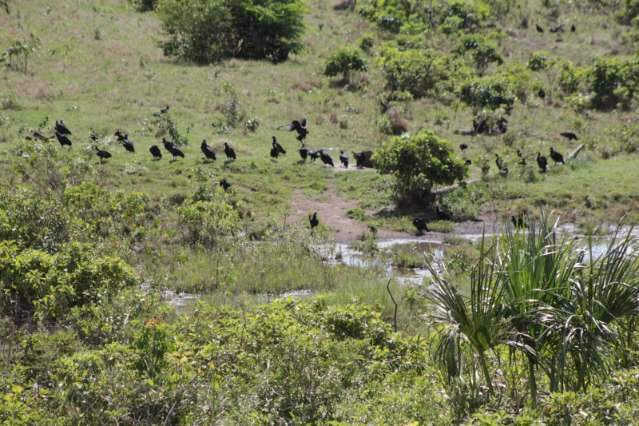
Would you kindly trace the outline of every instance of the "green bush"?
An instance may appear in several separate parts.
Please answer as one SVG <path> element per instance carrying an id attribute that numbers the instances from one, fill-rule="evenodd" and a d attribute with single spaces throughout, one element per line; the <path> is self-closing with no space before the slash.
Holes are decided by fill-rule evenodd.
<path id="1" fill-rule="evenodd" d="M 467 35 L 462 37 L 456 50 L 456 54 L 470 56 L 475 67 L 481 75 L 491 63 L 501 64 L 503 63 L 503 59 L 499 53 L 496 43 L 488 38 L 476 35 Z"/>
<path id="2" fill-rule="evenodd" d="M 559 86 L 565 94 L 573 94 L 580 90 L 586 83 L 588 69 L 579 68 L 568 62 L 561 63 L 561 68 L 559 76 Z"/>
<path id="3" fill-rule="evenodd" d="M 550 58 L 550 54 L 547 52 L 533 52 L 530 57 L 528 64 L 528 68 L 533 71 L 540 71 L 546 69 L 552 65 Z"/>
<path id="4" fill-rule="evenodd" d="M 619 105 L 625 108 L 629 108 L 639 87 L 639 55 L 627 60 L 623 60 L 615 58 L 601 58 L 597 60 L 590 71 L 590 87 L 594 95 L 592 102 L 594 107 L 604 109 L 613 108 Z"/>
<path id="5" fill-rule="evenodd" d="M 221 238 L 232 235 L 240 229 L 240 218 L 239 214 L 227 200 L 224 194 L 217 190 L 214 195 L 213 199 L 209 201 L 194 201 L 178 209 L 178 216 L 180 225 L 184 227 L 185 237 L 188 242 L 194 244 L 200 244 L 209 248 L 214 246 L 219 242 Z"/>
<path id="6" fill-rule="evenodd" d="M 367 67 L 366 63 L 361 54 L 359 49 L 351 47 L 344 47 L 339 49 L 330 56 L 325 66 L 324 75 L 332 77 L 339 75 L 342 76 L 343 81 L 348 82 L 350 81 L 351 73 L 358 71 L 366 71 Z"/>
<path id="7" fill-rule="evenodd" d="M 259 59 L 269 58 L 275 62 L 285 61 L 290 54 L 301 50 L 300 38 L 304 30 L 303 19 L 304 6 L 301 0 L 159 0 L 158 10 L 167 38 L 162 44 L 165 54 L 200 63 L 209 63 L 228 57 Z"/>
<path id="8" fill-rule="evenodd" d="M 627 25 L 631 24 L 639 14 L 639 0 L 624 0 L 622 9 L 618 12 L 617 17 L 620 22 Z"/>
<path id="9" fill-rule="evenodd" d="M 463 162 L 454 155 L 454 151 L 451 144 L 428 130 L 424 130 L 412 136 L 402 137 L 394 137 L 386 141 L 383 145 L 374 155 L 374 159 L 377 169 L 383 174 L 392 174 L 396 179 L 395 196 L 399 201 L 420 202 L 427 199 L 433 186 L 439 184 L 451 184 L 466 177 L 467 169 Z"/>
<path id="10" fill-rule="evenodd" d="M 403 51 L 391 46 L 386 46 L 381 53 L 380 61 L 383 69 L 387 89 L 393 91 L 405 91 L 410 93 L 418 99 L 432 92 L 436 93 L 444 89 L 444 84 L 454 76 L 455 70 L 448 58 L 433 51 L 412 49 Z"/>
<path id="11" fill-rule="evenodd" d="M 513 84 L 510 79 L 505 78 L 498 76 L 487 76 L 489 77 L 476 78 L 463 85 L 461 89 L 461 100 L 476 110 L 484 109 L 485 108 L 495 110 L 502 107 L 508 114 L 512 110 L 516 98 Z"/>
<path id="12" fill-rule="evenodd" d="M 103 257 L 96 255 L 90 246 L 75 243 L 67 245 L 56 255 L 33 249 L 22 250 L 12 241 L 0 242 L 0 312 L 19 322 L 34 318 L 40 320 L 59 320 L 64 318 L 73 307 L 109 300 L 122 288 L 133 286 L 137 280 L 131 268 L 120 259 L 113 257 Z"/>

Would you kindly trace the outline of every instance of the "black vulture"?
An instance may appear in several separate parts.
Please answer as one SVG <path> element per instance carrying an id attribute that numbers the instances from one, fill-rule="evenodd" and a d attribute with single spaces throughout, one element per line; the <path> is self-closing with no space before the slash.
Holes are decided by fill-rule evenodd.
<path id="1" fill-rule="evenodd" d="M 334 167 L 334 163 L 332 159 L 329 154 L 325 153 L 323 149 L 320 149 L 319 152 L 320 158 L 323 163 L 332 167 Z"/>
<path id="2" fill-rule="evenodd" d="M 578 136 L 574 133 L 572 132 L 561 132 L 560 135 L 565 138 L 571 141 L 574 141 L 579 140 Z"/>
<path id="3" fill-rule="evenodd" d="M 96 145 L 95 150 L 96 148 L 96 154 L 100 159 L 101 163 L 102 162 L 112 157 L 111 153 L 110 153 L 107 151 L 99 149 Z"/>
<path id="4" fill-rule="evenodd" d="M 204 139 L 201 144 L 201 150 L 207 160 L 211 160 L 215 161 L 216 159 L 216 155 L 214 151 L 209 147 L 206 140 Z"/>
<path id="5" fill-rule="evenodd" d="M 125 134 L 125 137 L 121 142 L 124 148 L 129 152 L 134 153 L 135 151 L 134 142 L 128 139 L 128 134 Z"/>
<path id="6" fill-rule="evenodd" d="M 310 157 L 311 161 L 315 161 L 316 159 L 320 157 L 320 151 L 313 151 L 309 150 L 308 153 L 308 154 Z"/>
<path id="7" fill-rule="evenodd" d="M 96 142 L 97 142 L 99 138 L 97 134 L 93 131 L 91 131 L 89 137 L 91 141 Z"/>
<path id="8" fill-rule="evenodd" d="M 174 143 L 170 141 L 165 138 L 163 138 L 163 144 L 165 148 L 173 157 L 174 160 L 176 157 L 180 157 L 184 158 L 184 154 Z"/>
<path id="9" fill-rule="evenodd" d="M 426 222 L 423 218 L 414 218 L 412 224 L 413 222 L 413 224 L 417 230 L 417 234 L 422 236 L 424 232 L 428 232 L 428 228 Z"/>
<path id="10" fill-rule="evenodd" d="M 538 33 L 544 33 L 544 31 L 543 27 L 542 27 L 538 24 L 536 24 L 536 29 Z"/>
<path id="11" fill-rule="evenodd" d="M 118 142 L 122 142 L 126 139 L 128 138 L 128 134 L 127 134 L 122 131 L 123 130 L 117 129 L 114 134 Z"/>
<path id="12" fill-rule="evenodd" d="M 234 149 L 226 142 L 224 142 L 224 151 L 226 156 L 229 161 L 233 161 L 236 160 L 236 154 Z"/>
<path id="13" fill-rule="evenodd" d="M 348 168 L 349 164 L 349 159 L 348 157 L 342 149 L 340 152 L 340 154 L 339 159 L 342 164 L 344 168 Z"/>
<path id="14" fill-rule="evenodd" d="M 444 209 L 443 209 L 438 205 L 436 205 L 435 208 L 436 215 L 438 220 L 452 221 L 453 219 L 453 215 L 448 211 Z"/>
<path id="15" fill-rule="evenodd" d="M 466 159 L 465 161 L 465 165 L 468 166 L 469 166 L 473 163 L 472 162 L 470 159 Z"/>
<path id="16" fill-rule="evenodd" d="M 309 149 L 305 146 L 303 142 L 302 141 L 301 146 L 298 151 L 300 156 L 302 160 L 303 161 L 305 162 L 309 154 Z"/>
<path id="17" fill-rule="evenodd" d="M 504 161 L 498 153 L 496 153 L 495 156 L 495 161 L 497 168 L 501 170 L 505 165 Z"/>
<path id="18" fill-rule="evenodd" d="M 508 176 L 509 170 L 507 166 L 505 165 L 503 165 L 503 167 L 499 169 L 498 173 L 499 173 L 500 176 L 505 178 L 506 177 Z"/>
<path id="19" fill-rule="evenodd" d="M 274 146 L 272 146 L 270 152 L 270 154 L 271 158 L 275 159 L 278 158 L 279 154 L 279 153 L 278 149 Z"/>
<path id="20" fill-rule="evenodd" d="M 160 160 L 162 157 L 161 151 L 157 145 L 152 145 L 149 150 L 149 151 L 152 155 L 154 158 L 154 160 Z"/>
<path id="21" fill-rule="evenodd" d="M 66 126 L 62 119 L 58 121 L 56 121 L 55 126 L 55 132 L 62 135 L 71 135 L 72 133 Z"/>
<path id="22" fill-rule="evenodd" d="M 565 162 L 562 154 L 555 150 L 554 149 L 553 147 L 550 147 L 550 156 L 551 158 L 554 162 L 556 164 L 558 163 L 565 164 Z"/>
<path id="23" fill-rule="evenodd" d="M 272 148 L 276 150 L 279 156 L 279 154 L 285 155 L 286 153 L 286 152 L 282 146 L 283 145 L 279 144 L 275 136 L 272 136 Z"/>
<path id="24" fill-rule="evenodd" d="M 464 143 L 463 143 L 459 145 L 459 149 L 462 151 L 466 151 L 464 150 L 468 149 L 468 145 Z"/>
<path id="25" fill-rule="evenodd" d="M 225 179 L 227 178 L 224 178 L 219 181 L 220 188 L 221 186 L 226 193 L 230 188 L 232 185 Z"/>
<path id="26" fill-rule="evenodd" d="M 356 166 L 359 168 L 363 168 L 367 167 L 372 168 L 374 167 L 374 163 L 372 159 L 373 153 L 372 151 L 364 151 L 360 152 L 352 152 L 356 162 Z"/>
<path id="27" fill-rule="evenodd" d="M 537 93 L 538 97 L 542 99 L 545 99 L 546 95 L 546 93 L 544 89 L 540 87 Z"/>
<path id="28" fill-rule="evenodd" d="M 571 27 L 571 32 L 574 32 L 572 33 L 576 32 L 576 28 L 575 24 L 572 24 Z"/>
<path id="29" fill-rule="evenodd" d="M 70 147 L 72 146 L 72 142 L 71 141 L 65 134 L 60 134 L 62 133 L 55 132 L 56 139 L 57 139 L 61 146 L 65 146 L 65 145 Z"/>
<path id="30" fill-rule="evenodd" d="M 311 229 L 312 230 L 319 225 L 319 220 L 317 216 L 317 212 L 314 212 L 309 218 L 309 222 Z"/>
<path id="31" fill-rule="evenodd" d="M 307 128 L 307 122 L 306 118 L 303 118 L 299 120 L 293 120 L 288 126 L 288 131 L 295 131 L 297 134 L 297 140 L 301 142 L 305 139 L 309 132 Z"/>
<path id="32" fill-rule="evenodd" d="M 545 173 L 547 170 L 547 159 L 544 155 L 543 157 L 538 151 L 537 155 L 536 160 L 539 167 L 542 173 Z"/>
<path id="33" fill-rule="evenodd" d="M 163 114 L 168 113 L 169 109 L 170 109 L 170 105 L 167 105 L 159 111 L 161 112 L 159 113 Z"/>

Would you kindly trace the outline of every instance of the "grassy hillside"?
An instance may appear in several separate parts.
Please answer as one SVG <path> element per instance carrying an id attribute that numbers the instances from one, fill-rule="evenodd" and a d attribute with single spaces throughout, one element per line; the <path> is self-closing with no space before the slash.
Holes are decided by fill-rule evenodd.
<path id="1" fill-rule="evenodd" d="M 635 66 L 637 30 L 619 17 L 634 1 L 359 0 L 353 9 L 336 7 L 337 1 L 306 0 L 304 50 L 279 63 L 231 58 L 204 66 L 165 56 L 159 42 L 166 37 L 157 12 L 138 12 L 129 0 L 0 0 L 0 157 L 0 425 L 62 424 L 631 424 L 637 416 L 639 262 L 633 235 L 595 246 L 587 257 L 588 238 L 554 234 L 554 217 L 610 241 L 609 225 L 639 223 L 639 133 L 635 94 L 639 89 L 639 65 Z M 450 142 L 456 158 L 469 162 L 467 179 L 452 187 L 435 187 L 427 202 L 399 203 L 394 193 L 394 178 L 374 170 L 338 166 L 339 151 L 376 150 L 393 135 L 408 138 L 426 128 Z M 363 45 L 367 71 L 354 73 L 349 82 L 323 75 L 327 59 L 340 47 Z M 299 160 L 297 139 L 284 126 L 303 116 L 309 120 L 308 148 L 329 151 L 337 167 Z M 406 87 L 391 87 L 389 57 L 409 52 L 397 66 L 406 72 L 409 54 L 434 60 Z M 603 62 L 627 79 L 602 89 L 610 97 L 630 101 L 611 105 L 596 102 L 596 69 Z M 10 49 L 28 40 L 40 40 L 25 67 L 8 65 Z M 161 142 L 169 124 L 184 142 L 185 158 L 171 159 Z M 480 114 L 509 121 L 506 133 L 470 132 Z M 500 59 L 478 67 L 465 43 L 493 46 Z M 503 86 L 481 92 L 474 101 L 501 100 L 500 108 L 470 106 L 467 93 L 493 79 Z M 54 121 L 62 119 L 72 131 L 73 147 L 61 147 L 53 136 Z M 551 146 L 568 160 L 541 172 L 535 160 L 537 152 L 548 156 Z M 114 135 L 117 128 L 130 135 L 136 153 L 127 152 Z M 216 150 L 217 161 L 205 162 L 199 146 L 203 138 Z M 275 160 L 268 155 L 275 135 L 288 153 Z M 416 237 L 413 218 L 425 217 L 430 231 Z M 224 142 L 235 147 L 238 161 L 224 162 Z M 526 228 L 509 226 L 511 215 L 526 214 Z M 309 213 L 319 212 L 320 226 L 309 230 Z M 164 158 L 155 162 L 148 149 L 159 144 Z M 412 282 L 389 276 L 389 270 L 412 274 Z M 100 162 L 94 147 L 110 151 L 112 158 Z M 419 94 L 410 93 L 430 79 L 438 80 Z M 472 242 L 483 230 L 504 232 Z M 543 56 L 547 64 L 536 69 L 530 58 Z M 497 155 L 505 161 L 509 172 L 497 170 Z M 568 130 L 580 138 L 571 142 L 559 134 Z M 223 178 L 232 184 L 228 193 L 219 188 Z M 52 138 L 46 142 L 34 137 L 34 130 Z M 608 256 L 591 263 L 593 251 Z M 394 238 L 412 243 L 392 246 Z"/>

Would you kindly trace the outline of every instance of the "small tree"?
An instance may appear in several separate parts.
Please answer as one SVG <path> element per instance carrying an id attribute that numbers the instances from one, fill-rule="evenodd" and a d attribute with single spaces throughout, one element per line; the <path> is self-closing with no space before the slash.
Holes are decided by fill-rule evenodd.
<path id="1" fill-rule="evenodd" d="M 381 174 L 391 174 L 396 178 L 395 195 L 400 202 L 422 202 L 428 198 L 434 185 L 439 184 L 451 184 L 466 177 L 467 169 L 463 162 L 455 156 L 453 148 L 449 142 L 439 137 L 429 130 L 423 130 L 413 136 L 404 136 L 391 138 L 375 153 L 374 160 L 377 168 Z"/>
<path id="2" fill-rule="evenodd" d="M 329 58 L 326 64 L 324 72 L 326 76 L 334 77 L 341 74 L 342 76 L 342 81 L 347 83 L 350 82 L 351 73 L 355 71 L 366 71 L 367 69 L 366 63 L 358 49 L 351 47 L 346 47 L 338 50 Z"/>

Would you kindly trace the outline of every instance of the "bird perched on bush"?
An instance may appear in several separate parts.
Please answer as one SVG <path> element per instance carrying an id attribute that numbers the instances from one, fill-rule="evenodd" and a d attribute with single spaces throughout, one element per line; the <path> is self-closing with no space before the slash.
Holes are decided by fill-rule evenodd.
<path id="1" fill-rule="evenodd" d="M 555 150 L 554 149 L 553 147 L 550 147 L 550 156 L 551 158 L 554 162 L 556 164 L 560 163 L 561 164 L 565 164 L 564 158 L 562 154 Z"/>
<path id="2" fill-rule="evenodd" d="M 339 159 L 342 164 L 344 168 L 348 168 L 349 164 L 349 159 L 348 157 L 342 149 L 340 152 L 340 154 Z"/>
<path id="3" fill-rule="evenodd" d="M 173 142 L 168 140 L 165 138 L 163 138 L 163 144 L 166 150 L 172 155 L 175 161 L 176 157 L 180 157 L 184 158 L 184 154 Z"/>
<path id="4" fill-rule="evenodd" d="M 55 122 L 55 133 L 57 133 L 63 135 L 71 135 L 72 133 L 68 128 L 63 121 L 64 120 L 60 120 Z"/>
<path id="5" fill-rule="evenodd" d="M 422 236 L 424 232 L 428 232 L 428 228 L 426 222 L 423 218 L 414 218 L 412 224 L 413 222 L 413 224 L 417 230 L 417 234 Z"/>
<path id="6" fill-rule="evenodd" d="M 95 150 L 96 148 L 96 154 L 100 159 L 101 162 L 103 162 L 112 157 L 111 153 L 107 152 L 109 151 L 99 149 L 96 145 Z"/>
<path id="7" fill-rule="evenodd" d="M 316 212 L 314 212 L 309 218 L 309 222 L 311 230 L 312 230 L 319 225 L 318 213 Z"/>
<path id="8" fill-rule="evenodd" d="M 537 155 L 536 160 L 541 172 L 544 173 L 547 171 L 547 159 L 544 155 L 543 157 L 538 151 Z"/>
<path id="9" fill-rule="evenodd" d="M 234 149 L 226 142 L 224 142 L 224 151 L 228 161 L 232 161 L 236 160 L 236 154 Z"/>
<path id="10" fill-rule="evenodd" d="M 332 159 L 329 154 L 325 153 L 323 149 L 322 148 L 319 152 L 320 158 L 323 163 L 332 167 L 334 167 L 334 163 Z"/>
<path id="11" fill-rule="evenodd" d="M 214 151 L 208 146 L 206 139 L 203 139 L 201 145 L 201 150 L 204 155 L 206 160 L 211 160 L 215 161 L 216 159 L 216 155 Z"/>
<path id="12" fill-rule="evenodd" d="M 152 145 L 149 149 L 149 151 L 152 155 L 154 158 L 154 160 L 160 160 L 162 157 L 161 151 L 157 145 Z"/>

